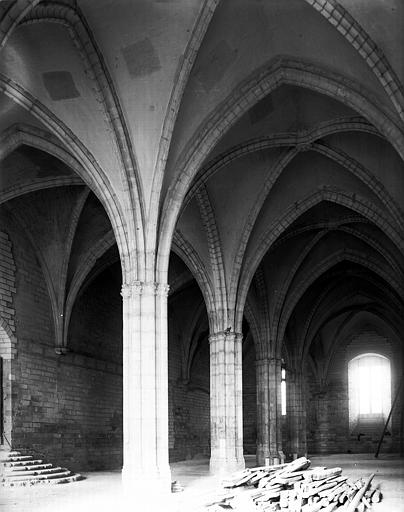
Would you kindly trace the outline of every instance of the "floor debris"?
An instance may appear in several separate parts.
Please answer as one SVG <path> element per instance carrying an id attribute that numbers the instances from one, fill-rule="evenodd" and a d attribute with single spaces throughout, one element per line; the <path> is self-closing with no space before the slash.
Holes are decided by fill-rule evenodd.
<path id="1" fill-rule="evenodd" d="M 342 469 L 338 467 L 329 468 L 323 467 L 310 467 L 311 463 L 307 458 L 301 457 L 289 463 L 278 465 L 250 468 L 239 472 L 222 482 L 223 492 L 205 506 L 209 512 L 223 512 L 223 510 L 236 510 L 246 512 L 273 512 L 277 511 L 292 512 L 331 512 L 335 511 L 344 512 L 367 511 L 375 503 L 379 502 L 383 496 L 378 488 L 371 487 L 374 474 L 352 481 L 342 474 Z"/>

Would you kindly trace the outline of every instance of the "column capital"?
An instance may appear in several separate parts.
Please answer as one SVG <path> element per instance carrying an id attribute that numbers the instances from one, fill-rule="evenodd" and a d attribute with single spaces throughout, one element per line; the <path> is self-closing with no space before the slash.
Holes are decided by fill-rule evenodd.
<path id="1" fill-rule="evenodd" d="M 282 358 L 266 356 L 264 355 L 258 355 L 255 360 L 255 363 L 256 367 L 268 366 L 273 367 L 282 368 Z"/>
<path id="2" fill-rule="evenodd" d="M 138 295 L 141 295 L 143 290 L 143 283 L 140 281 L 130 281 L 132 282 L 122 284 L 121 293 L 122 298 L 127 298 Z"/>
<path id="3" fill-rule="evenodd" d="M 163 297 L 168 297 L 170 287 L 168 284 L 164 283 L 158 283 L 157 286 L 156 290 L 156 294 Z"/>
<path id="4" fill-rule="evenodd" d="M 128 298 L 133 296 L 146 295 L 156 295 L 168 297 L 169 285 L 165 283 L 158 283 L 151 281 L 145 282 L 136 280 L 123 284 L 121 290 L 121 296 L 124 298 Z"/>
<path id="5" fill-rule="evenodd" d="M 214 342 L 220 339 L 227 339 L 231 337 L 232 337 L 238 341 L 242 339 L 243 337 L 242 333 L 239 333 L 231 331 L 220 331 L 213 333 L 209 334 L 209 343 Z"/>
<path id="6" fill-rule="evenodd" d="M 151 295 L 156 295 L 157 291 L 157 287 L 158 285 L 156 282 L 152 281 L 142 282 L 142 294 Z"/>

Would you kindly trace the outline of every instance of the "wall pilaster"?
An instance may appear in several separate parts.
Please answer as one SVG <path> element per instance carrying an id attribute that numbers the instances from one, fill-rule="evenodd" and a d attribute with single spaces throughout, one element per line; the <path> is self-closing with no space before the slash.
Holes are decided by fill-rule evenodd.
<path id="1" fill-rule="evenodd" d="M 288 373 L 289 379 L 287 380 L 288 398 L 288 409 L 290 432 L 290 448 L 293 458 L 295 458 L 307 455 L 306 424 L 306 419 L 305 396 L 304 389 L 305 389 L 303 376 L 301 371 L 290 371 Z"/>
<path id="2" fill-rule="evenodd" d="M 282 449 L 281 414 L 281 385 L 281 362 L 280 358 L 262 357 L 256 361 L 257 383 L 257 462 L 259 465 L 279 463 L 284 457 Z"/>

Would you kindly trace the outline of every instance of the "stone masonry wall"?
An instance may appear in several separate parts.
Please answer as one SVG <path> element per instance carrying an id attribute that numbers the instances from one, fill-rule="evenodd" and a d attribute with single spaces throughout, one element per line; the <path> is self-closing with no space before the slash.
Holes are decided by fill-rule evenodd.
<path id="1" fill-rule="evenodd" d="M 197 457 L 210 457 L 210 403 L 209 380 L 209 348 L 207 340 L 195 356 L 194 362 L 191 368 L 189 380 L 184 380 L 180 340 L 176 334 L 176 327 L 171 320 L 169 325 L 169 453 L 171 462 L 190 459 Z"/>
<path id="2" fill-rule="evenodd" d="M 312 374 L 308 372 L 307 387 L 307 437 L 309 453 L 375 453 L 383 426 L 377 425 L 358 432 L 354 431 L 350 432 L 349 425 L 348 368 L 348 361 L 360 353 L 375 352 L 389 357 L 391 363 L 392 383 L 391 400 L 393 401 L 398 384 L 401 370 L 401 355 L 395 345 L 372 329 L 368 329 L 361 332 L 338 350 L 331 361 L 326 383 L 320 388 Z M 398 404 L 393 413 L 391 427 L 389 431 L 390 435 L 385 436 L 381 448 L 381 452 L 394 452 L 399 450 L 402 435 L 401 416 L 401 404 Z"/>
<path id="3" fill-rule="evenodd" d="M 28 449 L 46 457 L 49 461 L 79 471 L 120 467 L 122 462 L 122 365 L 103 360 L 91 353 L 69 353 L 64 356 L 56 355 L 54 348 L 54 329 L 50 301 L 40 264 L 26 236 L 6 213 L 0 212 L 0 231 L 6 232 L 12 246 L 16 269 L 15 274 L 15 323 L 16 355 L 6 376 L 12 383 L 12 440 L 13 447 Z M 113 333 L 105 329 L 105 336 L 111 341 Z M 97 315 L 97 305 L 93 304 L 90 314 Z"/>

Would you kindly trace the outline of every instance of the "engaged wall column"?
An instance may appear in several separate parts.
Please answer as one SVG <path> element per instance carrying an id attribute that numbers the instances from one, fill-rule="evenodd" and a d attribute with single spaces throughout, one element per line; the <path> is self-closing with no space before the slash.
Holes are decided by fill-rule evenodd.
<path id="1" fill-rule="evenodd" d="M 209 336 L 210 350 L 210 389 L 211 411 L 211 448 L 210 471 L 216 474 L 227 473 L 244 468 L 242 416 L 242 335 L 235 333 L 219 332 Z"/>
<path id="2" fill-rule="evenodd" d="M 302 372 L 294 371 L 289 373 L 290 378 L 287 384 L 289 390 L 290 396 L 289 402 L 290 406 L 288 413 L 290 416 L 290 427 L 291 449 L 294 458 L 307 455 L 306 424 L 306 412 L 305 403 L 304 382 Z"/>
<path id="3" fill-rule="evenodd" d="M 256 361 L 257 391 L 257 463 L 260 465 L 279 463 L 284 457 L 282 450 L 281 413 L 281 398 L 280 394 L 281 372 L 281 360 L 277 358 L 263 357 Z"/>

